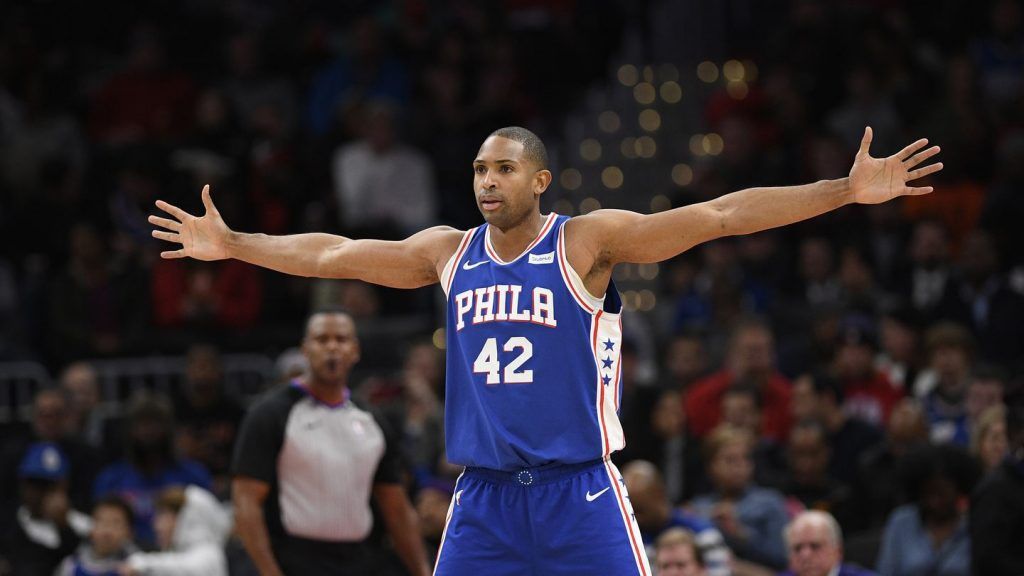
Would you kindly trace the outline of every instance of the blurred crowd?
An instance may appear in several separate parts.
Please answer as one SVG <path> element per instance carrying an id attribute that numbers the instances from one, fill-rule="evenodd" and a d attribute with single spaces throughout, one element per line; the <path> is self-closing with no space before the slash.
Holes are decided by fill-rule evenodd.
<path id="1" fill-rule="evenodd" d="M 669 2 L 469 1 L 152 3 L 128 8 L 117 2 L 0 3 L 0 360 L 37 360 L 60 378 L 35 396 L 29 422 L 6 425 L 0 453 L 0 532 L 41 537 L 39 550 L 5 536 L 0 557 L 40 574 L 71 562 L 144 563 L 148 552 L 215 543 L 234 571 L 245 574 L 245 555 L 229 538 L 229 522 L 205 494 L 228 500 L 230 451 L 248 400 L 224 394 L 221 352 L 246 350 L 277 355 L 293 344 L 309 309 L 341 304 L 365 327 L 416 314 L 442 325 L 433 292 L 400 293 L 351 283 L 289 278 L 236 262 L 161 261 L 145 219 L 157 197 L 196 212 L 200 187 L 208 182 L 227 222 L 241 230 L 274 233 L 318 231 L 397 238 L 436 222 L 471 228 L 480 220 L 470 196 L 470 161 L 483 137 L 497 127 L 518 123 L 535 129 L 554 149 L 565 144 L 559 122 L 590 85 L 611 82 L 615 51 L 644 9 L 672 10 Z M 864 125 L 874 127 L 876 155 L 889 154 L 921 135 L 942 146 L 943 169 L 930 196 L 868 207 L 851 207 L 786 229 L 711 242 L 664 264 L 652 283 L 658 306 L 626 319 L 621 413 L 628 445 L 618 456 L 648 549 L 670 526 L 690 529 L 712 574 L 772 573 L 790 564 L 782 528 L 803 509 L 829 511 L 844 529 L 846 558 L 886 575 L 969 574 L 972 549 L 994 562 L 1014 553 L 1004 525 L 989 517 L 1001 507 L 973 501 L 1024 481 L 1024 248 L 1024 9 L 1021 2 L 753 0 L 730 3 L 739 17 L 726 23 L 730 56 L 756 61 L 759 76 L 740 99 L 723 87 L 699 105 L 700 131 L 722 134 L 722 155 L 693 159 L 693 182 L 671 192 L 675 206 L 749 186 L 790 184 L 845 176 Z M 402 363 L 363 364 L 355 393 L 387 415 L 401 435 L 410 486 L 428 547 L 439 543 L 457 471 L 443 459 L 444 361 L 428 330 L 391 347 Z M 186 383 L 171 396 L 141 394 L 119 407 L 104 401 L 91 360 L 152 353 L 187 354 Z M 302 374 L 302 361 L 286 354 L 282 379 Z M 176 524 L 192 500 L 213 511 Z M 1001 495 L 1011 511 L 1024 512 L 1009 490 Z"/>

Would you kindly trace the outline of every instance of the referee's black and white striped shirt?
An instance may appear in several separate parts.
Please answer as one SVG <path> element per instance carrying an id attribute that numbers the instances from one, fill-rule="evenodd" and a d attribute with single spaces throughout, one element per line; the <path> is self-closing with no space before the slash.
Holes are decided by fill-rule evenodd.
<path id="1" fill-rule="evenodd" d="M 397 447 L 386 439 L 385 426 L 380 419 L 349 400 L 333 405 L 318 400 L 300 383 L 295 382 L 269 392 L 253 404 L 243 422 L 235 450 L 233 467 L 235 475 L 267 482 L 272 488 L 264 505 L 264 515 L 271 538 L 283 535 L 326 542 L 360 542 L 369 535 L 374 523 L 369 501 L 374 484 L 400 482 L 400 464 Z"/>

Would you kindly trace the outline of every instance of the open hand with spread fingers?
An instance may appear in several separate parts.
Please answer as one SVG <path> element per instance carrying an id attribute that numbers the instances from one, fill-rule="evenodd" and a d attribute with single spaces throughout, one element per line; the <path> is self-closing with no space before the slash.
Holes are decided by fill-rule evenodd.
<path id="1" fill-rule="evenodd" d="M 195 259 L 208 261 L 228 259 L 227 242 L 232 232 L 225 223 L 210 197 L 209 184 L 202 189 L 202 199 L 206 212 L 202 217 L 196 217 L 175 206 L 161 200 L 156 201 L 156 206 L 174 218 L 172 219 L 151 215 L 147 220 L 152 224 L 161 228 L 153 231 L 152 236 L 156 238 L 181 245 L 180 249 L 161 252 L 161 257 L 167 259 L 190 257 Z"/>
<path id="2" fill-rule="evenodd" d="M 856 203 L 865 204 L 875 204 L 887 201 L 899 196 L 928 194 L 933 191 L 933 186 L 913 187 L 907 183 L 940 171 L 943 167 L 943 163 L 934 163 L 920 168 L 916 167 L 940 152 L 940 148 L 935 146 L 922 150 L 928 143 L 927 139 L 920 139 L 909 145 L 899 152 L 886 158 L 873 158 L 868 154 L 873 135 L 872 129 L 867 127 L 854 163 L 849 175 L 850 186 Z"/>

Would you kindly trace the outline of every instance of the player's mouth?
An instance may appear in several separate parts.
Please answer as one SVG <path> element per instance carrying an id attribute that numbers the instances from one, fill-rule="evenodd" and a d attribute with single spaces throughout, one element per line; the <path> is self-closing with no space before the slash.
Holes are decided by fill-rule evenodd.
<path id="1" fill-rule="evenodd" d="M 480 200 L 480 204 L 481 208 L 485 211 L 492 211 L 500 208 L 503 203 L 501 200 L 494 198 L 486 198 Z"/>

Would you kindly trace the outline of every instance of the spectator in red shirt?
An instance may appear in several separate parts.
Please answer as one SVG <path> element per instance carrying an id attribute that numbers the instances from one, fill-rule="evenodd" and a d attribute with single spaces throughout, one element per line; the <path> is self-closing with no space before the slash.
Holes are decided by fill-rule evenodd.
<path id="1" fill-rule="evenodd" d="M 213 327 L 239 330 L 253 327 L 262 312 L 263 285 L 259 271 L 249 265 L 236 261 L 210 263 L 202 262 L 184 262 L 172 260 L 159 260 L 154 266 L 151 279 L 154 323 L 161 328 L 190 328 L 197 329 Z"/>
<path id="2" fill-rule="evenodd" d="M 719 371 L 694 383 L 685 401 L 686 418 L 691 432 L 695 437 L 702 438 L 718 425 L 722 418 L 721 401 L 725 391 L 737 381 L 752 382 L 759 390 L 763 404 L 761 432 L 764 437 L 778 442 L 786 439 L 791 421 L 789 411 L 791 391 L 790 381 L 777 370 L 773 335 L 768 325 L 758 320 L 748 320 L 741 323 L 735 328 L 731 338 L 725 367 Z"/>
<path id="3" fill-rule="evenodd" d="M 894 386 L 884 373 L 875 368 L 874 359 L 877 349 L 877 333 L 873 321 L 866 316 L 858 314 L 847 315 L 841 322 L 839 329 L 839 344 L 836 350 L 834 361 L 835 374 L 844 394 L 843 411 L 850 415 L 858 417 L 869 423 L 880 427 L 884 427 L 893 408 L 903 396 L 903 392 Z"/>

